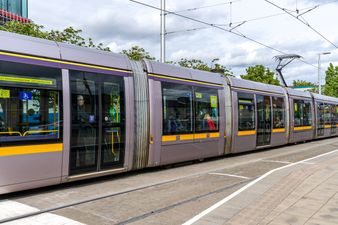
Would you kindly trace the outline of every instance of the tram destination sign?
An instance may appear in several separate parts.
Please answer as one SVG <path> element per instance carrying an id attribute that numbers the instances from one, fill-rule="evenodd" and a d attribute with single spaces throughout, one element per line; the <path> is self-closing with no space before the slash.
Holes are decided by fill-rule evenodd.
<path id="1" fill-rule="evenodd" d="M 12 76 L 1 74 L 0 75 L 0 83 L 24 84 L 29 85 L 49 86 L 56 86 L 56 81 L 55 79 L 41 78 L 28 77 L 18 76 L 10 75 Z"/>

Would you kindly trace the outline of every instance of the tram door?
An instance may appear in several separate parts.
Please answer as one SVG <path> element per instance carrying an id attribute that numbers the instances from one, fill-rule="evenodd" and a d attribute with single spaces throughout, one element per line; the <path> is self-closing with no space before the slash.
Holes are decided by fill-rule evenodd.
<path id="1" fill-rule="evenodd" d="M 331 117 L 331 135 L 335 135 L 337 132 L 337 122 L 336 107 L 335 105 L 330 105 Z"/>
<path id="2" fill-rule="evenodd" d="M 71 102 L 72 108 L 72 126 L 71 141 L 70 164 L 70 173 L 71 175 L 105 170 L 123 166 L 124 152 L 124 115 L 120 115 L 124 110 L 124 97 L 123 78 L 83 72 L 74 71 L 70 71 Z"/>
<path id="3" fill-rule="evenodd" d="M 323 103 L 318 103 L 318 115 L 317 124 L 318 122 L 317 127 L 317 135 L 318 137 L 323 136 L 324 136 L 324 132 L 325 118 L 325 104 Z"/>
<path id="4" fill-rule="evenodd" d="M 271 103 L 270 96 L 266 96 L 256 95 L 257 107 L 257 146 L 261 146 L 270 145 L 271 139 Z"/>

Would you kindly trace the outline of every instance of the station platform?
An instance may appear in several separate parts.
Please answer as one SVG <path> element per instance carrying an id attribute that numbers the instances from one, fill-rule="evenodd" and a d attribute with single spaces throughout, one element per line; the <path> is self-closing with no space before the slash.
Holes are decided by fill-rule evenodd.
<path id="1" fill-rule="evenodd" d="M 224 224 L 248 225 L 257 224 L 279 225 L 290 224 L 295 225 L 300 224 L 313 225 L 317 224 L 324 225 L 334 225 L 338 224 L 338 149 L 306 160 L 288 164 L 268 172 L 262 176 L 252 181 L 236 192 L 220 201 L 183 224 L 205 225 Z"/>

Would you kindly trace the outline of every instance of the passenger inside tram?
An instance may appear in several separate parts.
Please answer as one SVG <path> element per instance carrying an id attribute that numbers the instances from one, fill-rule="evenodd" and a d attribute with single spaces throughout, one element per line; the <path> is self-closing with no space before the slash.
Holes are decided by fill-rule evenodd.
<path id="1" fill-rule="evenodd" d="M 79 127 L 77 136 L 77 140 L 78 162 L 79 166 L 86 165 L 87 155 L 89 156 L 94 150 L 95 146 L 93 146 L 93 138 L 95 135 L 95 133 L 91 125 L 93 119 L 91 115 L 86 111 L 85 99 L 83 95 L 78 95 L 77 98 L 77 102 L 76 119 L 79 125 Z"/>

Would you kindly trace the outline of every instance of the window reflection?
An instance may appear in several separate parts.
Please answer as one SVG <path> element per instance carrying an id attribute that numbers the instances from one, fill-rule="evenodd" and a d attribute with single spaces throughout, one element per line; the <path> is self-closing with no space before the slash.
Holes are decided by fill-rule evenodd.
<path id="1" fill-rule="evenodd" d="M 273 102 L 273 128 L 285 128 L 285 107 L 284 98 L 276 97 L 274 97 L 272 98 Z"/>
<path id="2" fill-rule="evenodd" d="M 311 126 L 312 124 L 311 101 L 300 100 L 294 99 L 294 125 L 295 127 L 304 126 Z"/>
<path id="3" fill-rule="evenodd" d="M 22 88 L 6 87 L 0 86 L 0 140 L 6 141 L 34 140 L 59 138 L 59 125 L 60 121 L 59 102 L 59 92 L 54 91 L 30 88 Z"/>
<path id="4" fill-rule="evenodd" d="M 238 130 L 240 131 L 255 130 L 255 113 L 254 96 L 253 94 L 249 94 L 240 92 L 238 92 Z"/>
<path id="5" fill-rule="evenodd" d="M 195 127 L 196 125 L 195 131 L 197 132 L 216 131 L 219 129 L 218 120 L 219 115 L 218 114 L 218 90 L 198 87 L 194 87 L 195 95 L 195 113 L 196 111 L 195 120 Z"/>
<path id="6" fill-rule="evenodd" d="M 192 101 L 193 92 L 191 86 L 176 84 L 166 83 L 162 83 L 163 105 L 163 134 L 173 134 L 192 133 L 193 129 L 192 116 L 193 116 Z"/>

